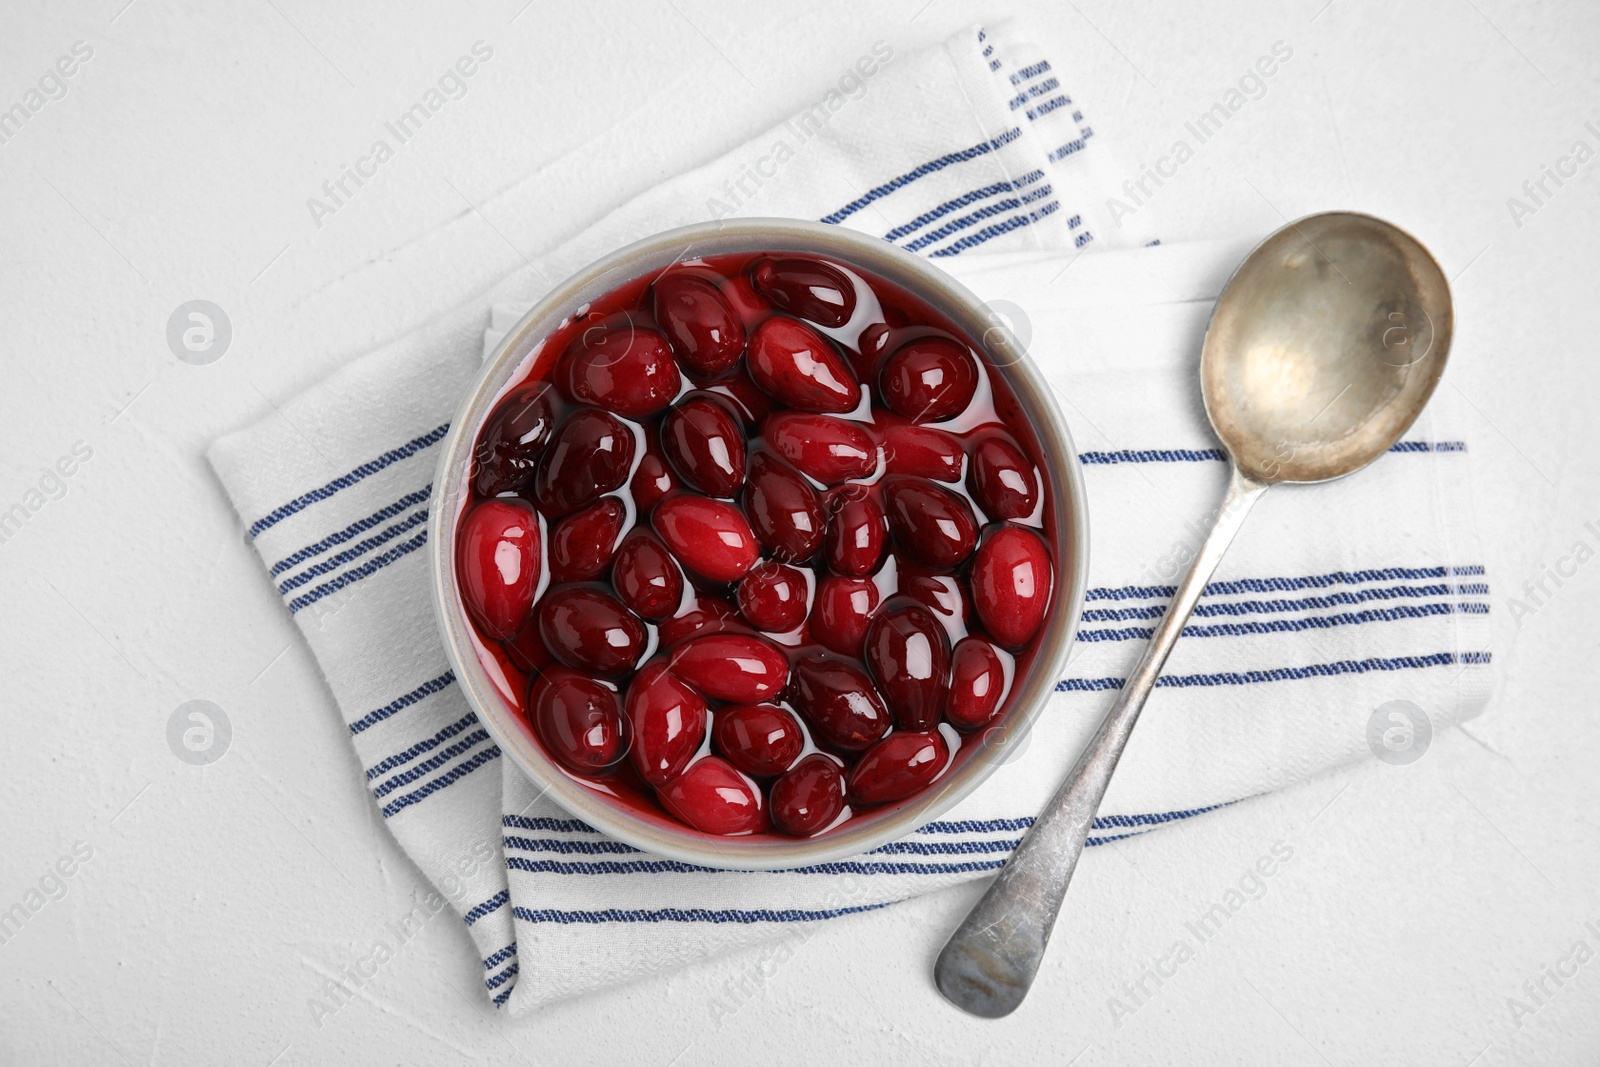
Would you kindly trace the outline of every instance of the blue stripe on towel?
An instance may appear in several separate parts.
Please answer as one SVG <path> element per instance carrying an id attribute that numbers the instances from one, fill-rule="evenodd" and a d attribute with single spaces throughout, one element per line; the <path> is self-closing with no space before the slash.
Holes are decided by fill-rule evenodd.
<path id="1" fill-rule="evenodd" d="M 466 925 L 470 926 L 480 919 L 504 906 L 509 900 L 509 890 L 501 890 L 486 900 L 470 909 L 463 916 L 463 920 Z"/>
<path id="2" fill-rule="evenodd" d="M 508 869 L 531 873 L 570 875 L 609 875 L 683 873 L 693 874 L 726 873 L 714 869 L 672 860 L 581 861 L 533 860 L 513 856 L 506 859 Z M 771 872 L 740 872 L 754 874 L 866 874 L 949 874 L 998 869 L 1005 863 L 1004 858 L 957 863 L 926 864 L 862 861 L 839 861 Z M 1004 843 L 1007 851 L 1015 845 L 1015 841 Z"/>
<path id="3" fill-rule="evenodd" d="M 373 799 L 379 799 L 400 788 L 430 773 L 489 738 L 488 731 L 479 729 L 412 768 L 380 784 L 372 790 Z"/>
<path id="4" fill-rule="evenodd" d="M 1236 623 L 1232 622 L 1209 625 L 1188 624 L 1183 627 L 1182 636 L 1200 638 L 1223 636 L 1230 637 L 1294 632 L 1456 614 L 1489 614 L 1488 605 L 1477 603 L 1455 605 L 1449 602 L 1436 602 L 1422 605 L 1398 605 L 1394 607 L 1366 609 L 1359 612 L 1340 612 L 1333 615 Z M 1154 627 L 1127 627 L 1118 629 L 1102 629 L 1080 630 L 1076 639 L 1086 643 L 1137 640 L 1146 640 L 1154 635 Z"/>
<path id="5" fill-rule="evenodd" d="M 1052 68 L 1047 60 L 1042 60 L 1037 63 L 1020 69 L 1011 75 L 1009 79 L 1012 85 L 1019 85 L 1044 73 L 1049 72 Z"/>
<path id="6" fill-rule="evenodd" d="M 614 908 L 595 911 L 513 908 L 513 915 L 524 922 L 571 924 L 694 922 L 751 924 L 765 922 L 808 922 L 881 909 L 891 901 L 830 909 L 707 909 L 703 908 L 619 909 Z"/>
<path id="7" fill-rule="evenodd" d="M 485 979 L 485 987 L 491 991 L 515 977 L 520 972 L 518 963 L 513 963 L 498 974 Z"/>
<path id="8" fill-rule="evenodd" d="M 820 221 L 835 224 L 881 198 L 888 195 L 920 178 L 954 164 L 980 157 L 996 150 L 1021 136 L 1021 127 L 1014 127 L 997 136 L 963 150 L 950 153 L 920 165 L 912 170 L 870 190 L 864 195 L 831 214 L 823 217 Z"/>
<path id="9" fill-rule="evenodd" d="M 276 563 L 269 570 L 270 576 L 275 578 L 283 572 L 316 555 L 348 540 L 428 499 L 431 494 L 432 487 L 431 483 L 419 490 L 404 496 L 374 513 L 319 541 L 300 549 Z"/>
<path id="10" fill-rule="evenodd" d="M 504 827 L 557 832 L 572 832 L 595 833 L 599 832 L 582 821 L 574 819 L 558 819 L 543 817 L 527 817 L 519 815 L 504 815 L 501 822 Z"/>
<path id="11" fill-rule="evenodd" d="M 1070 99 L 1063 95 L 1047 101 L 1034 108 L 1029 108 L 1025 113 L 1028 119 L 1032 121 L 1070 104 Z"/>
<path id="12" fill-rule="evenodd" d="M 1220 448 L 1200 449 L 1167 449 L 1090 451 L 1079 453 L 1079 462 L 1086 465 L 1109 465 L 1127 463 L 1222 462 L 1226 461 L 1226 453 Z M 1464 441 L 1401 441 L 1387 450 L 1394 453 L 1463 453 L 1468 450 Z"/>
<path id="13" fill-rule="evenodd" d="M 397 698 L 390 703 L 371 712 L 348 725 L 351 734 L 357 734 L 386 719 L 401 710 L 416 703 L 427 696 L 439 691 L 454 683 L 456 679 L 452 670 L 447 670 L 441 675 L 422 684 L 412 691 Z"/>
<path id="14" fill-rule="evenodd" d="M 431 738 L 422 741 L 401 752 L 383 759 L 365 771 L 365 776 L 368 781 L 395 767 L 399 766 L 436 747 L 452 737 L 477 724 L 479 720 L 475 713 L 469 711 L 467 715 L 442 729 Z"/>
<path id="15" fill-rule="evenodd" d="M 884 236 L 885 240 L 894 241 L 951 212 L 967 205 L 1000 193 L 1019 191 L 1044 177 L 1043 169 L 1036 169 L 1013 181 L 997 182 L 949 200 L 922 214 L 903 225 L 887 232 Z"/>
<path id="16" fill-rule="evenodd" d="M 1342 660 L 1329 663 L 1271 669 L 1184 675 L 1162 675 L 1155 684 L 1160 687 L 1177 688 L 1246 685 L 1383 671 L 1418 669 L 1455 664 L 1473 665 L 1489 663 L 1491 654 L 1487 652 L 1440 652 L 1421 656 L 1375 657 L 1362 660 Z M 1108 677 L 1095 679 L 1069 678 L 1057 683 L 1056 692 L 1119 690 L 1125 680 L 1121 678 Z"/>
<path id="17" fill-rule="evenodd" d="M 283 505 L 251 524 L 248 532 L 252 539 L 271 527 L 311 505 L 334 495 L 340 491 L 442 440 L 450 426 L 446 423 L 398 447 L 387 452 L 316 489 L 310 491 Z"/>
<path id="18" fill-rule="evenodd" d="M 306 584 L 323 574 L 330 572 L 426 521 L 430 515 L 428 509 L 422 508 L 400 522 L 393 524 L 371 538 L 366 538 L 350 548 L 338 553 L 279 584 L 276 590 L 282 595 Z"/>
<path id="19" fill-rule="evenodd" d="M 399 797 L 379 810 L 385 818 L 392 817 L 411 805 L 421 802 L 436 792 L 451 785 L 487 763 L 502 756 L 501 750 L 495 745 L 475 755 L 417 790 Z"/>
<path id="20" fill-rule="evenodd" d="M 1080 136 L 1059 146 L 1051 151 L 1047 157 L 1050 162 L 1056 162 L 1083 149 L 1086 145 L 1087 140 L 1093 137 L 1093 130 L 1089 127 L 1085 127 L 1080 130 Z"/>
<path id="21" fill-rule="evenodd" d="M 1046 183 L 1023 197 L 1009 197 L 989 204 L 927 232 L 904 246 L 907 250 L 917 251 L 978 222 L 1004 212 L 1020 208 L 1036 199 L 1053 194 L 1053 187 Z"/>
<path id="22" fill-rule="evenodd" d="M 1283 592 L 1340 585 L 1362 584 L 1367 582 L 1428 579 L 1483 575 L 1486 569 L 1481 565 L 1442 565 L 1418 568 L 1388 568 L 1329 572 L 1318 576 L 1251 578 L 1211 582 L 1203 590 L 1203 596 L 1229 595 L 1247 592 Z M 1093 587 L 1086 592 L 1086 600 L 1170 599 L 1176 592 L 1175 585 L 1155 586 Z"/>
<path id="23" fill-rule="evenodd" d="M 416 537 L 384 552 L 361 565 L 343 573 L 328 582 L 319 585 L 309 592 L 290 600 L 287 605 L 291 615 L 348 586 L 363 580 L 421 547 L 426 543 L 428 534 L 425 530 Z"/>
<path id="24" fill-rule="evenodd" d="M 992 238 L 1042 220 L 1060 208 L 1059 202 L 1051 200 L 1024 215 L 1019 215 L 1000 223 L 993 224 L 948 245 L 929 253 L 930 257 L 945 257 L 954 255 L 983 243 Z"/>
<path id="25" fill-rule="evenodd" d="M 1451 595 L 1452 587 L 1441 584 L 1418 586 L 1392 586 L 1364 589 L 1357 592 L 1341 592 L 1326 596 L 1287 600 L 1228 601 L 1198 604 L 1194 612 L 1196 617 L 1234 616 L 1315 610 L 1363 603 L 1375 599 L 1384 600 Z M 1159 618 L 1166 610 L 1165 603 L 1131 608 L 1088 609 L 1082 616 L 1082 622 L 1102 622 Z M 1473 595 L 1478 586 L 1464 586 L 1453 591 L 1461 595 Z M 1487 586 L 1481 586 L 1481 592 L 1487 594 Z"/>
<path id="26" fill-rule="evenodd" d="M 508 959 L 517 954 L 517 942 L 513 942 L 483 959 L 483 970 L 488 971 Z"/>
<path id="27" fill-rule="evenodd" d="M 514 988 L 512 989 L 507 989 L 498 994 L 493 998 L 493 1002 L 497 1008 L 502 1007 L 508 998 L 512 995 Z"/>

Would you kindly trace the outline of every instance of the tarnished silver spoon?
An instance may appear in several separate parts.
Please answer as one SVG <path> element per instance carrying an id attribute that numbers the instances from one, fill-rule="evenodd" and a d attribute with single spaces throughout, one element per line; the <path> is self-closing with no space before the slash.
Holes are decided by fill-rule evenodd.
<path id="1" fill-rule="evenodd" d="M 1107 786 L 1147 697 L 1212 573 L 1256 500 L 1273 484 L 1323 482 L 1355 472 L 1385 453 L 1413 423 L 1433 392 L 1447 360 L 1454 323 L 1448 281 L 1428 251 L 1407 233 L 1379 219 L 1355 213 L 1326 213 L 1305 218 L 1273 233 L 1244 260 L 1220 295 L 1204 338 L 1199 375 L 1207 414 L 1232 463 L 1230 484 L 1211 531 L 1159 623 L 1142 657 L 1072 771 L 1012 854 L 994 883 L 952 936 L 935 963 L 936 986 L 949 1001 L 975 1015 L 1001 1018 L 1021 1004 L 1034 979 L 1064 897 Z"/>

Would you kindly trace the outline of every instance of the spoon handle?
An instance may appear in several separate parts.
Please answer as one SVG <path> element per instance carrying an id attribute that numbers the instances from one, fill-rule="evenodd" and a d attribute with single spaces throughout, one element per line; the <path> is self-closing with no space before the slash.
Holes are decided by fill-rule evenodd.
<path id="1" fill-rule="evenodd" d="M 1212 573 L 1266 485 L 1249 480 L 1234 467 L 1226 495 L 1205 542 L 1165 612 L 1139 662 L 1069 775 L 1017 846 L 992 885 L 948 941 L 934 966 L 938 990 L 953 1004 L 974 1015 L 995 1018 L 1009 1014 L 1021 1003 L 1034 979 L 1072 875 L 1112 775 L 1150 691 Z"/>

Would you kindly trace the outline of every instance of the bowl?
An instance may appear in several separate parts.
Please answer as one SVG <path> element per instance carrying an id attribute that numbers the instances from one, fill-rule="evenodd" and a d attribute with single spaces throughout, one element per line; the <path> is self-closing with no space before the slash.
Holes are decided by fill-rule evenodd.
<path id="1" fill-rule="evenodd" d="M 927 260 L 885 241 L 838 226 L 788 219 L 743 219 L 696 225 L 659 233 L 608 255 L 556 286 L 508 333 L 465 396 L 443 443 L 430 509 L 429 550 L 437 622 L 458 683 L 477 715 L 505 755 L 551 800 L 598 831 L 657 856 L 718 869 L 777 870 L 857 856 L 917 830 L 974 791 L 1009 756 L 1047 704 L 1065 665 L 1081 615 L 1087 578 L 1087 511 L 1076 451 L 1051 389 L 1004 321 L 967 289 Z M 1031 424 L 1051 507 L 1044 532 L 1054 554 L 1055 584 L 1049 611 L 1022 676 L 1015 681 L 1003 714 L 959 752 L 953 766 L 923 792 L 855 817 L 813 838 L 715 837 L 616 801 L 572 775 L 546 755 L 482 647 L 457 591 L 456 534 L 469 493 L 475 438 L 499 399 L 522 379 L 545 337 L 593 300 L 628 282 L 693 257 L 758 251 L 820 256 L 877 276 L 928 300 L 983 349 L 989 368 L 1005 380 Z"/>

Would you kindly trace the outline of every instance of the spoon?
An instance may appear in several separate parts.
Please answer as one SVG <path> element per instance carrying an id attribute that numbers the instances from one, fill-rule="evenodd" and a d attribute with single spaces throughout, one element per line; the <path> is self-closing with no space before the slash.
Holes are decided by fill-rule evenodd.
<path id="1" fill-rule="evenodd" d="M 996 880 L 945 945 L 934 968 L 938 989 L 951 1003 L 975 1015 L 997 1019 L 1015 1010 L 1031 986 L 1094 818 L 1138 716 L 1210 577 L 1256 501 L 1272 484 L 1325 482 L 1358 471 L 1385 453 L 1408 429 L 1429 399 L 1444 369 L 1452 336 L 1453 312 L 1447 279 L 1428 251 L 1410 235 L 1383 220 L 1356 213 L 1324 213 L 1288 224 L 1255 248 L 1230 278 L 1215 307 L 1202 346 L 1200 376 L 1206 412 L 1231 461 L 1231 479 L 1214 524 L 1135 668 L 1071 772 L 1012 853 Z"/>

